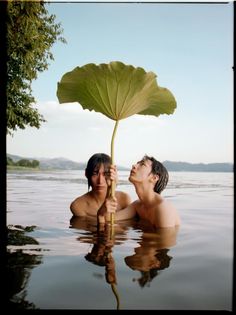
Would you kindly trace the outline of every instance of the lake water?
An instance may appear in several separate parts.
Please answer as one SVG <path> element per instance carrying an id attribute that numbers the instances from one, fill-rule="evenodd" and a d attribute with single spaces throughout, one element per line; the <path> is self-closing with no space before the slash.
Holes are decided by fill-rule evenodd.
<path id="1" fill-rule="evenodd" d="M 233 232 L 234 228 L 233 201 L 233 173 L 215 173 L 171 172 L 168 186 L 163 193 L 178 209 L 182 222 L 179 229 L 161 229 L 148 234 L 148 228 L 145 224 L 130 220 L 115 225 L 112 233 L 110 227 L 104 231 L 97 231 L 94 223 L 82 220 L 70 221 L 72 215 L 69 209 L 71 201 L 88 190 L 83 171 L 7 171 L 7 225 L 36 226 L 33 231 L 25 233 L 39 244 L 8 245 L 8 294 L 11 308 L 62 309 L 98 309 L 169 310 L 232 310 L 233 266 Z M 134 188 L 127 180 L 129 172 L 123 171 L 119 173 L 119 184 L 117 189 L 128 192 L 134 201 L 136 199 Z"/>

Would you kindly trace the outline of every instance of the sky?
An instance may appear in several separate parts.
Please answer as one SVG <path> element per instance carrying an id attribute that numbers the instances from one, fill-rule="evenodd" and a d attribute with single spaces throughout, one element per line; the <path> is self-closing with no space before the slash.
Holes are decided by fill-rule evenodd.
<path id="1" fill-rule="evenodd" d="M 146 72 L 153 71 L 157 76 L 157 82 L 159 86 L 168 88 L 176 98 L 177 107 L 173 115 L 149 116 L 135 115 L 120 121 L 115 140 L 115 164 L 129 167 L 146 154 L 153 156 L 160 161 L 181 161 L 193 163 L 212 163 L 233 162 L 233 17 L 233 2 L 225 3 L 181 3 L 103 3 L 51 2 L 46 5 L 49 13 L 56 15 L 56 22 L 61 23 L 67 44 L 56 42 L 51 50 L 55 60 L 50 62 L 48 70 L 40 73 L 32 85 L 33 94 L 36 100 L 35 106 L 47 121 L 38 129 L 30 127 L 14 132 L 13 136 L 7 136 L 7 153 L 28 157 L 41 158 L 63 157 L 78 162 L 86 162 L 93 153 L 100 152 L 110 154 L 110 144 L 114 121 L 99 113 L 82 109 L 80 103 L 59 104 L 56 94 L 57 84 L 65 73 L 89 63 L 97 64 L 118 61 L 137 67 L 142 67 Z"/>

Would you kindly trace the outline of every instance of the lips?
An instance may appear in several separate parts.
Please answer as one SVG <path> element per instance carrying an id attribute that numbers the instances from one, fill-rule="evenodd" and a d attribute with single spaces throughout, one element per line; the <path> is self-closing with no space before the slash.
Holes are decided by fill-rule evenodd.
<path id="1" fill-rule="evenodd" d="M 99 190 L 106 188 L 106 186 L 102 185 L 98 185 L 97 184 L 96 189 Z"/>

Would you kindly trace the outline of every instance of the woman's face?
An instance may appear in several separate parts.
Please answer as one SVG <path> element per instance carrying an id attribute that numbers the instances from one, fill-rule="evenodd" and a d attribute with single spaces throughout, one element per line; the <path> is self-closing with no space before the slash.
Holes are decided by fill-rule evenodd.
<path id="1" fill-rule="evenodd" d="M 108 172 L 107 168 L 105 168 L 104 164 L 101 164 L 101 165 L 95 168 L 92 174 L 91 178 L 91 182 L 92 190 L 99 192 L 102 192 L 107 190 L 107 184 L 106 180 L 107 170 Z"/>

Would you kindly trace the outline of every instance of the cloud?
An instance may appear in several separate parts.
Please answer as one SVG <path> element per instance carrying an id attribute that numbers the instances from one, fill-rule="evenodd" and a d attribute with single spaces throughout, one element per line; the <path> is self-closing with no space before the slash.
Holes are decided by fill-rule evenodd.
<path id="1" fill-rule="evenodd" d="M 43 123 L 41 127 L 46 126 L 49 128 L 68 128 L 72 129 L 80 127 L 81 128 L 95 130 L 99 130 L 111 124 L 110 119 L 99 113 L 93 111 L 85 110 L 82 107 L 79 103 L 75 103 L 61 104 L 55 101 L 48 101 L 44 102 L 39 102 L 34 106 L 38 109 L 39 113 L 43 115 L 46 120 L 46 123 Z"/>

